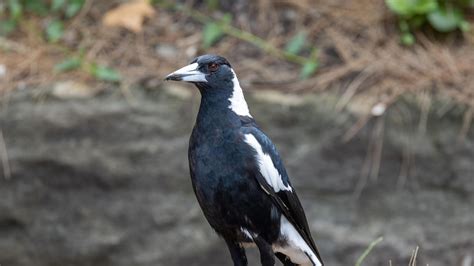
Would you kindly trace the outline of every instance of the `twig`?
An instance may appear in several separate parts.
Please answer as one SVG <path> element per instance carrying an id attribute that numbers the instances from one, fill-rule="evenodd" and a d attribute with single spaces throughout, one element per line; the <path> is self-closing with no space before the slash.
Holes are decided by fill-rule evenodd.
<path id="1" fill-rule="evenodd" d="M 461 129 L 459 133 L 458 139 L 458 143 L 462 143 L 465 139 L 469 131 L 473 117 L 473 114 L 474 112 L 472 107 L 465 112 L 463 116 L 463 120 Z"/>
<path id="2" fill-rule="evenodd" d="M 384 117 L 379 117 L 374 130 L 374 149 L 373 153 L 372 158 L 373 161 L 371 165 L 372 165 L 370 176 L 372 180 L 376 180 L 378 177 L 380 166 L 382 154 L 384 138 Z"/>
<path id="3" fill-rule="evenodd" d="M 346 90 L 340 98 L 340 99 L 336 104 L 336 111 L 340 111 L 348 104 L 351 99 L 356 93 L 359 88 L 373 73 L 373 65 L 369 65 L 365 69 L 358 73 L 357 77 L 353 79 L 353 81 L 348 85 Z"/>
<path id="4" fill-rule="evenodd" d="M 363 190 L 367 184 L 368 179 L 375 180 L 377 179 L 380 167 L 382 153 L 383 143 L 384 122 L 383 117 L 378 117 L 376 123 L 375 128 L 372 130 L 368 145 L 367 152 L 360 172 L 360 176 L 353 193 L 353 197 L 358 200 Z"/>
<path id="5" fill-rule="evenodd" d="M 422 91 L 420 95 L 419 104 L 420 102 L 421 111 L 420 120 L 418 126 L 418 131 L 420 135 L 424 135 L 426 133 L 428 120 L 431 103 L 431 100 L 429 95 L 427 91 Z"/>
<path id="6" fill-rule="evenodd" d="M 411 165 L 412 157 L 411 145 L 409 143 L 404 149 L 403 151 L 401 165 L 399 176 L 397 182 L 397 188 L 400 189 L 404 187 L 406 183 L 406 181 L 410 173 L 410 169 Z"/>
<path id="7" fill-rule="evenodd" d="M 360 196 L 367 183 L 370 171 L 370 162 L 371 162 L 370 158 L 371 153 L 368 151 L 364 159 L 363 165 L 361 169 L 359 179 L 356 185 L 353 193 L 353 197 L 356 201 Z M 368 150 L 371 150 L 372 142 L 369 142 L 369 145 Z"/>
<path id="8" fill-rule="evenodd" d="M 355 264 L 355 266 L 361 266 L 363 261 L 368 255 L 376 245 L 382 241 L 383 241 L 383 237 L 380 237 L 378 238 L 369 244 L 369 245 L 359 258 L 357 260 Z"/>
<path id="9" fill-rule="evenodd" d="M 412 251 L 412 253 L 408 266 L 416 266 L 416 265 L 417 254 L 419 249 L 418 245 L 415 249 L 415 250 Z"/>
<path id="10" fill-rule="evenodd" d="M 472 266 L 473 264 L 473 257 L 470 255 L 465 255 L 463 259 L 462 260 L 461 266 Z"/>
<path id="11" fill-rule="evenodd" d="M 0 129 L 0 155 L 2 163 L 3 168 L 4 178 L 8 180 L 11 178 L 11 172 L 6 145 L 4 140 L 3 133 L 2 129 Z"/>
<path id="12" fill-rule="evenodd" d="M 359 118 L 359 119 L 343 136 L 342 138 L 343 142 L 347 142 L 351 140 L 365 125 L 369 122 L 372 116 L 370 115 L 366 115 Z"/>

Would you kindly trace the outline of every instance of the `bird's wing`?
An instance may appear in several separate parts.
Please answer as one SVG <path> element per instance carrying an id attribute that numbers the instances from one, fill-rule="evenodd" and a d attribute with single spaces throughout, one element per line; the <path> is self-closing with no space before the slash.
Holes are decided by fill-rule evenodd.
<path id="1" fill-rule="evenodd" d="M 303 208 L 297 195 L 289 180 L 288 176 L 281 159 L 277 151 L 275 146 L 271 141 L 261 130 L 253 126 L 242 128 L 243 137 L 245 142 L 255 149 L 256 153 L 257 165 L 259 169 L 259 173 L 256 177 L 261 187 L 272 199 L 276 205 L 288 220 L 295 228 L 304 240 L 316 255 L 321 262 L 321 258 L 319 252 L 312 238 Z"/>

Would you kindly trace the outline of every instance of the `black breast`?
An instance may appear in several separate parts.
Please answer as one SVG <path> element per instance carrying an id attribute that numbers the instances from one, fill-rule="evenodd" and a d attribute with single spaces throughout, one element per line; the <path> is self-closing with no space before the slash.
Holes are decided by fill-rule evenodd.
<path id="1" fill-rule="evenodd" d="M 242 227 L 265 235 L 267 239 L 277 239 L 279 228 L 275 228 L 279 223 L 280 214 L 274 206 L 270 198 L 261 190 L 254 175 L 258 169 L 255 162 L 253 150 L 243 141 L 238 129 L 209 127 L 205 128 L 195 127 L 190 140 L 189 153 L 190 172 L 195 193 L 206 217 L 213 228 L 222 235 L 233 235 L 235 238 Z"/>

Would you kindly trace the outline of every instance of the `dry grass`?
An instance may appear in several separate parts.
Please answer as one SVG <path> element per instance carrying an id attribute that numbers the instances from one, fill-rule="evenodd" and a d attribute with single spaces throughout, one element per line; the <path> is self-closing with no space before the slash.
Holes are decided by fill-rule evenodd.
<path id="1" fill-rule="evenodd" d="M 147 22 L 144 32 L 136 34 L 119 29 L 105 28 L 100 22 L 103 14 L 115 5 L 114 1 L 95 3 L 89 0 L 80 14 L 70 23 L 62 45 L 50 45 L 41 38 L 41 22 L 36 18 L 30 18 L 12 38 L 0 40 L 1 63 L 6 65 L 8 72 L 6 78 L 1 79 L 3 92 L 20 87 L 35 87 L 48 85 L 58 79 L 77 79 L 91 83 L 97 82 L 80 71 L 54 75 L 53 66 L 63 59 L 67 51 L 86 50 L 86 59 L 95 61 L 115 67 L 123 74 L 126 84 L 136 84 L 145 79 L 154 78 L 159 79 L 168 72 L 181 65 L 197 54 L 211 52 L 226 55 L 234 62 L 242 79 L 254 85 L 247 87 L 255 89 L 273 87 L 280 90 L 293 92 L 316 91 L 331 89 L 339 91 L 342 96 L 337 108 L 342 109 L 356 96 L 367 98 L 366 104 L 383 103 L 388 106 L 401 95 L 407 93 L 432 95 L 441 94 L 459 103 L 474 107 L 474 78 L 472 65 L 474 61 L 473 32 L 465 34 L 464 38 L 455 34 L 442 39 L 429 32 L 417 34 L 418 43 L 412 47 L 400 46 L 395 20 L 387 11 L 383 1 L 373 0 L 354 1 L 260 0 L 245 7 L 237 5 L 226 7 L 224 11 L 234 13 L 234 25 L 264 38 L 273 45 L 281 47 L 298 31 L 305 30 L 311 43 L 320 49 L 321 68 L 314 77 L 302 81 L 297 79 L 299 70 L 293 65 L 267 55 L 248 44 L 232 38 L 226 38 L 209 51 L 200 50 L 202 26 L 185 15 L 172 12 L 168 10 L 158 9 L 155 17 Z M 176 48 L 178 57 L 162 58 L 155 50 L 158 44 L 170 44 Z M 466 114 L 466 128 L 472 119 L 472 110 Z"/>

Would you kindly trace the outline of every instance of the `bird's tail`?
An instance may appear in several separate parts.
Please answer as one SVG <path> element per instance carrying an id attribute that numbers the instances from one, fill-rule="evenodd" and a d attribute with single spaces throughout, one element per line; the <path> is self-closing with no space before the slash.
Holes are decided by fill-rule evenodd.
<path id="1" fill-rule="evenodd" d="M 308 262 L 307 264 L 303 264 L 300 266 L 324 266 L 323 262 L 322 262 L 316 254 L 312 253 L 313 254 L 309 254 L 305 252 L 308 257 L 309 258 L 311 262 Z"/>

